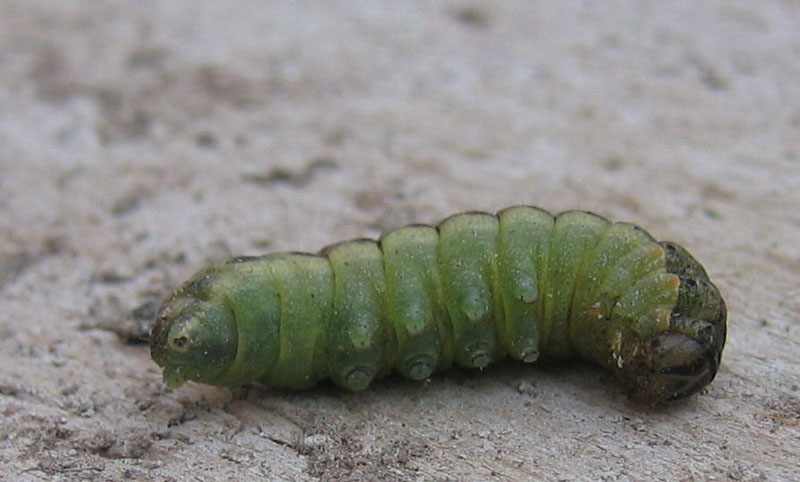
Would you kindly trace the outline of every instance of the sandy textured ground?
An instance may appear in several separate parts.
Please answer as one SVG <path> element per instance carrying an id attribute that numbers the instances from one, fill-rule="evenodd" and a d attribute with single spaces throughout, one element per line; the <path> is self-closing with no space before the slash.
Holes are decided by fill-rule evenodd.
<path id="1" fill-rule="evenodd" d="M 8 480 L 241 480 L 247 478 L 326 480 L 772 480 L 800 478 L 800 3 L 794 0 L 675 2 L 443 2 L 294 2 L 94 1 L 5 0 L 0 3 L 0 478 Z M 494 210 L 517 203 L 534 203 L 550 210 L 589 209 L 614 219 L 638 222 L 656 236 L 682 242 L 703 262 L 729 302 L 729 339 L 718 378 L 699 396 L 656 413 L 632 407 L 609 374 L 583 363 L 529 367 L 509 363 L 478 373 L 454 371 L 421 385 L 397 379 L 383 381 L 365 393 L 349 394 L 327 386 L 290 395 L 256 388 L 229 390 L 191 384 L 167 390 L 146 346 L 119 339 L 114 330 L 132 337 L 162 296 L 199 267 L 226 256 L 287 249 L 314 250 L 333 241 L 369 234 L 410 221 L 432 222 L 462 209 Z"/>

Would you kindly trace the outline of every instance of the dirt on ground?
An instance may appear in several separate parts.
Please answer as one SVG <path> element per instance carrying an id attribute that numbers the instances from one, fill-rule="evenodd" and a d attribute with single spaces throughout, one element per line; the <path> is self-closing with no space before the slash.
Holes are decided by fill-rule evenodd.
<path id="1" fill-rule="evenodd" d="M 4 0 L 0 7 L 0 480 L 259 480 L 666 480 L 800 480 L 800 77 L 800 3 L 794 0 L 677 2 L 446 1 L 348 2 Z M 641 225 L 657 238 L 681 242 L 702 262 L 728 302 L 728 340 L 718 377 L 700 395 L 655 411 L 632 405 L 612 375 L 587 363 L 500 364 L 479 372 L 455 369 L 420 383 L 391 377 L 360 393 L 348 393 L 325 384 L 306 392 L 286 393 L 255 386 L 232 389 L 193 384 L 167 389 L 144 341 L 160 299 L 196 270 L 226 257 L 284 250 L 315 251 L 327 244 L 416 221 L 433 223 L 452 213 L 472 209 L 491 211 L 523 202 L 558 212 L 578 208 Z"/>

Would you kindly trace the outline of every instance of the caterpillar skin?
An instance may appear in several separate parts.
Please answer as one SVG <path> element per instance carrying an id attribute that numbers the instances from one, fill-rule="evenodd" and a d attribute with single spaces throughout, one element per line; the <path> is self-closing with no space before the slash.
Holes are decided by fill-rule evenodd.
<path id="1" fill-rule="evenodd" d="M 651 404 L 692 395 L 709 383 L 717 373 L 726 333 L 726 308 L 722 298 L 702 267 L 686 250 L 671 242 L 657 242 L 641 228 L 629 223 L 612 223 L 589 212 L 569 211 L 555 216 L 532 206 L 515 206 L 495 214 L 471 212 L 451 216 L 436 226 L 413 224 L 383 234 L 379 241 L 358 239 L 329 246 L 318 254 L 284 253 L 234 258 L 201 271 L 165 299 L 151 334 L 151 353 L 168 385 L 177 386 L 188 380 L 217 385 L 237 385 L 257 381 L 276 388 L 305 389 L 326 378 L 349 390 L 363 390 L 373 380 L 394 372 L 418 381 L 454 364 L 480 369 L 507 356 L 529 363 L 541 358 L 564 359 L 579 356 L 613 371 L 634 399 Z"/>

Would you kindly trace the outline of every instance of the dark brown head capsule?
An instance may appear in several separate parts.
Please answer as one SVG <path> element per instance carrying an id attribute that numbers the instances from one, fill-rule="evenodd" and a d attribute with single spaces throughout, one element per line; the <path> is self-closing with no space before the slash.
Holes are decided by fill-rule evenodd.
<path id="1" fill-rule="evenodd" d="M 679 276 L 680 283 L 678 300 L 670 318 L 668 330 L 657 333 L 648 339 L 630 342 L 625 364 L 617 370 L 618 375 L 629 389 L 632 399 L 649 404 L 656 404 L 689 396 L 699 391 L 713 380 L 719 367 L 726 334 L 726 306 L 717 288 L 712 284 L 703 268 L 685 249 L 671 242 L 661 242 L 665 250 L 667 271 Z"/>

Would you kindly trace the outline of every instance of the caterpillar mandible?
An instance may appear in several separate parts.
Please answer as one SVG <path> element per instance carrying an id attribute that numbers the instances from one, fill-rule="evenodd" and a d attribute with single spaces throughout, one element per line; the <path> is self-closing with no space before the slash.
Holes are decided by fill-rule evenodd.
<path id="1" fill-rule="evenodd" d="M 683 248 L 671 242 L 658 242 L 635 224 L 610 222 L 589 212 L 567 211 L 556 216 L 533 206 L 514 206 L 496 213 L 470 212 L 453 215 L 436 226 L 414 224 L 388 231 L 377 240 L 357 239 L 327 246 L 318 254 L 287 252 L 235 258 L 200 271 L 163 301 L 151 335 L 151 353 L 168 385 L 176 386 L 188 380 L 215 385 L 236 385 L 258 381 L 275 388 L 306 389 L 326 378 L 349 390 L 363 390 L 375 379 L 394 373 L 419 381 L 454 364 L 480 369 L 507 356 L 529 363 L 543 357 L 563 360 L 577 355 L 613 371 L 635 400 L 653 404 L 694 394 L 715 378 L 726 336 L 726 304 L 700 264 Z"/>

